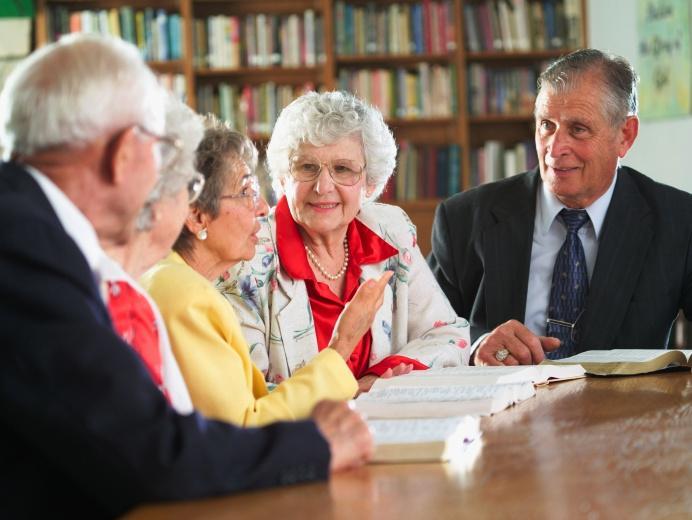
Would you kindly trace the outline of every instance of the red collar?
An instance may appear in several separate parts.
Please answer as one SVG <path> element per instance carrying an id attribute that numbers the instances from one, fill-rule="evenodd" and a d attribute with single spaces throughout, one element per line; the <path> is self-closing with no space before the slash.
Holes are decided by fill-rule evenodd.
<path id="1" fill-rule="evenodd" d="M 276 207 L 275 212 L 277 243 L 277 250 L 281 267 L 293 280 L 316 280 L 306 255 L 303 241 L 297 225 L 290 212 L 286 199 L 284 195 L 279 201 Z M 347 228 L 347 235 L 351 262 L 356 266 L 374 264 L 398 254 L 398 250 L 384 240 L 357 219 L 354 219 Z"/>

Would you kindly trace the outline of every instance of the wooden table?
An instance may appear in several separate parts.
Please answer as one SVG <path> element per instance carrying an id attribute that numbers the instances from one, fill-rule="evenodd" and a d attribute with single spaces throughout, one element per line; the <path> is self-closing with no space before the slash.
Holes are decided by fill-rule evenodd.
<path id="1" fill-rule="evenodd" d="M 516 518 L 561 520 L 570 518 L 603 519 L 692 519 L 692 374 L 688 371 L 653 375 L 613 378 L 592 378 L 563 382 L 538 389 L 536 397 L 482 421 L 483 436 L 476 451 L 464 461 L 452 464 L 373 465 L 336 475 L 327 483 L 305 484 L 202 501 L 153 506 L 137 510 L 130 518 L 145 519 L 204 518 L 325 519 L 398 519 Z"/>

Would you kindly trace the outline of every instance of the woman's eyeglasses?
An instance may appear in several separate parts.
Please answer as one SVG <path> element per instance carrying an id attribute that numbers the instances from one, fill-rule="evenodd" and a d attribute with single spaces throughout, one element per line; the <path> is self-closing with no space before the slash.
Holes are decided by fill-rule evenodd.
<path id="1" fill-rule="evenodd" d="M 360 181 L 365 165 L 361 165 L 356 162 L 349 159 L 334 159 L 329 161 L 323 162 L 313 156 L 305 155 L 294 155 L 289 160 L 289 167 L 292 177 L 299 182 L 310 182 L 316 180 L 321 174 L 323 167 L 326 167 L 332 180 L 337 184 L 344 186 L 352 186 L 356 184 Z"/>
<path id="2" fill-rule="evenodd" d="M 203 175 L 199 172 L 195 172 L 192 178 L 188 183 L 187 187 L 188 195 L 188 203 L 192 204 L 198 200 L 203 190 L 205 183 L 205 179 Z"/>
<path id="3" fill-rule="evenodd" d="M 248 175 L 243 178 L 241 188 L 239 193 L 220 196 L 218 200 L 229 199 L 244 199 L 248 207 L 253 208 L 257 208 L 261 196 L 258 178 L 254 175 Z"/>

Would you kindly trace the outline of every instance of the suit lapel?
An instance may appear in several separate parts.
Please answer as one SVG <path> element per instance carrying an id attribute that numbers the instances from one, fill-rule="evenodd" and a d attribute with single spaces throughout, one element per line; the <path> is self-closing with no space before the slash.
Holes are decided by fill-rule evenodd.
<path id="1" fill-rule="evenodd" d="M 524 321 L 525 311 L 535 212 L 535 199 L 539 176 L 536 170 L 517 179 L 512 185 L 511 189 L 506 189 L 490 210 L 494 221 L 483 231 L 482 242 L 485 259 L 484 267 L 487 322 L 492 328 L 512 318 Z"/>
<path id="2" fill-rule="evenodd" d="M 599 248 L 582 325 L 582 339 L 579 343 L 579 351 L 591 348 L 611 348 L 626 313 L 653 237 L 653 224 L 650 208 L 625 170 L 621 168 L 599 241 Z"/>

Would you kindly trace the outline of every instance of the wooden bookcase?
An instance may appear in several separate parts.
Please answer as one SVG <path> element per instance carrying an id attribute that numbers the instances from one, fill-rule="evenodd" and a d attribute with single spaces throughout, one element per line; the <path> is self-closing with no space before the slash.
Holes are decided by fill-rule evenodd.
<path id="1" fill-rule="evenodd" d="M 472 186 L 471 152 L 491 139 L 508 145 L 533 138 L 533 119 L 529 111 L 509 114 L 471 115 L 467 100 L 469 67 L 475 64 L 491 69 L 519 67 L 532 67 L 537 70 L 541 64 L 568 52 L 567 48 L 525 51 L 488 50 L 471 52 L 467 48 L 465 15 L 475 6 L 487 4 L 489 0 L 449 0 L 455 46 L 442 53 L 341 55 L 336 52 L 335 35 L 335 11 L 338 0 L 135 0 L 37 0 L 35 36 L 39 47 L 50 40 L 49 10 L 59 6 L 71 11 L 115 9 L 127 6 L 137 9 L 152 8 L 180 14 L 182 59 L 150 62 L 152 68 L 159 73 L 180 74 L 184 79 L 187 101 L 194 108 L 198 108 L 197 93 L 201 86 L 225 82 L 232 85 L 257 85 L 268 82 L 298 86 L 308 82 L 325 89 L 338 88 L 341 69 L 395 68 L 412 68 L 421 63 L 453 68 L 456 113 L 445 117 L 389 118 L 388 122 L 397 140 L 405 140 L 418 145 L 442 146 L 452 144 L 460 146 L 459 187 L 465 189 Z M 257 14 L 278 15 L 302 14 L 309 9 L 322 17 L 323 61 L 313 66 L 287 67 L 272 66 L 266 67 L 204 68 L 194 65 L 194 20 L 220 15 L 244 17 Z M 419 243 L 425 255 L 429 251 L 431 227 L 435 208 L 440 200 L 439 196 L 403 201 L 387 201 L 402 205 L 418 228 Z M 524 0 L 526 4 L 576 1 L 581 11 L 579 32 L 582 45 L 586 45 L 586 0 Z M 388 0 L 373 2 L 350 0 L 347 4 L 365 8 L 372 3 L 377 8 L 394 4 L 406 6 L 427 4 L 429 0 Z M 269 136 L 268 132 L 250 133 L 262 150 Z M 492 0 L 510 5 L 509 0 Z"/>

